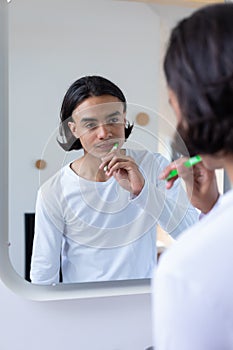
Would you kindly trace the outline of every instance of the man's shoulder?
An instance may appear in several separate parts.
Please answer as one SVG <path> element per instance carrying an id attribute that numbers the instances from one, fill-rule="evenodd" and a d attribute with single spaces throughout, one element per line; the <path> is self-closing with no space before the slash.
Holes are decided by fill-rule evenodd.
<path id="1" fill-rule="evenodd" d="M 59 190 L 60 187 L 61 189 L 63 179 L 67 176 L 67 167 L 69 167 L 69 165 L 66 165 L 60 169 L 54 174 L 51 176 L 42 184 L 41 185 L 39 189 L 39 192 L 44 193 L 51 193 L 49 194 L 56 192 L 55 190 Z"/>
<path id="2" fill-rule="evenodd" d="M 233 209 L 219 207 L 217 210 L 209 214 L 180 235 L 178 239 L 161 257 L 158 271 L 163 274 L 167 274 L 177 276 L 178 273 L 181 278 L 189 279 L 191 275 L 194 279 L 208 271 L 218 269 L 221 264 L 227 263 L 228 258 L 232 255 L 231 248 L 233 245 L 233 235 L 231 234 L 230 223 L 230 219 L 233 215 Z"/>

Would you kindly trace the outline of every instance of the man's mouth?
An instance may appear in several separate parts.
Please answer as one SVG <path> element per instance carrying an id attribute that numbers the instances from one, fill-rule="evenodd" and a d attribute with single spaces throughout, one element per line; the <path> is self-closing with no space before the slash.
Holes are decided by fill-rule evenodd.
<path id="1" fill-rule="evenodd" d="M 112 141 L 110 142 L 112 143 L 108 142 L 102 143 L 95 146 L 97 150 L 98 149 L 102 151 L 110 151 L 114 145 L 116 143 Z"/>

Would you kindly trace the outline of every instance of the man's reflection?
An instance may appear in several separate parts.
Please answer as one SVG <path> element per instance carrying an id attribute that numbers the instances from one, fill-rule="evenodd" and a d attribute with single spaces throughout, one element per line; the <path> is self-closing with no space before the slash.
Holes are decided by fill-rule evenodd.
<path id="1" fill-rule="evenodd" d="M 172 190 L 166 191 L 165 181 L 159 179 L 159 175 L 169 162 L 161 155 L 144 150 L 133 150 L 125 147 L 125 143 L 134 126 L 126 121 L 126 100 L 121 90 L 114 84 L 105 78 L 97 76 L 88 76 L 75 81 L 68 90 L 64 98 L 61 109 L 60 139 L 58 141 L 61 147 L 67 151 L 83 149 L 83 155 L 71 163 L 63 167 L 39 189 L 36 206 L 35 232 L 30 276 L 33 283 L 42 284 L 59 283 L 59 272 L 61 267 L 64 283 L 151 278 L 157 258 L 156 245 L 156 228 L 158 224 L 174 237 L 198 220 L 198 213 L 189 203 L 185 193 L 178 180 Z"/>

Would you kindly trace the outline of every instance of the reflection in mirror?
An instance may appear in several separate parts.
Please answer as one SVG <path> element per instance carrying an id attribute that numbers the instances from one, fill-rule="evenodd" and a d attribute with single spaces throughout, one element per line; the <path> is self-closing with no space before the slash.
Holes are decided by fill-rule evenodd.
<path id="1" fill-rule="evenodd" d="M 123 86 L 128 98 L 134 100 L 138 103 L 154 107 L 156 103 L 156 82 L 151 76 L 151 67 L 156 57 L 159 45 L 151 46 L 149 42 L 156 41 L 155 33 L 158 26 L 154 21 L 154 13 L 143 4 L 137 4 L 120 1 L 96 1 L 91 4 L 92 11 L 88 2 L 77 0 L 49 0 L 45 2 L 37 0 L 12 1 L 8 6 L 9 12 L 9 111 L 9 115 L 10 191 L 9 220 L 11 245 L 9 250 L 10 258 L 15 269 L 21 276 L 25 276 L 25 243 L 24 238 L 25 232 L 24 217 L 25 213 L 34 213 L 35 209 L 36 194 L 42 180 L 44 181 L 54 174 L 61 166 L 61 160 L 64 156 L 64 151 L 57 145 L 56 138 L 49 140 L 59 121 L 59 111 L 64 94 L 71 82 L 81 76 L 88 74 L 98 74 L 106 76 Z M 135 79 L 140 83 L 151 87 L 146 94 L 138 89 L 135 83 Z M 47 166 L 39 171 L 35 164 L 38 159 L 46 160 Z M 49 160 L 42 157 L 43 150 L 46 146 L 49 141 Z M 72 151 L 66 157 L 67 163 L 78 155 Z M 145 67 L 144 72 L 138 70 L 142 63 Z M 156 126 L 156 121 L 151 121 L 150 127 Z M 144 58 L 137 53 L 139 49 Z M 143 40 L 147 37 L 148 41 Z"/>
<path id="2" fill-rule="evenodd" d="M 127 141 L 135 126 L 127 119 L 130 108 L 121 89 L 107 79 L 99 76 L 86 76 L 74 82 L 67 91 L 63 100 L 60 114 L 61 120 L 59 130 L 61 138 L 59 145 L 68 152 L 82 149 L 83 154 L 66 165 L 41 186 L 38 195 L 36 209 L 35 234 L 30 275 L 32 282 L 38 284 L 55 284 L 60 281 L 68 283 L 152 278 L 155 265 L 157 261 L 156 238 L 156 228 L 159 224 L 165 231 L 175 237 L 199 219 L 197 211 L 190 205 L 182 185 L 177 184 L 167 192 L 164 180 L 159 180 L 159 175 L 169 162 L 162 155 L 149 151 L 145 146 L 143 138 L 133 141 L 134 148 L 127 145 Z M 153 134 L 154 144 L 161 140 Z"/>
<path id="3" fill-rule="evenodd" d="M 38 189 L 64 166 L 71 163 L 76 167 L 78 160 L 83 157 L 83 150 L 63 151 L 56 142 L 59 111 L 65 91 L 74 80 L 81 76 L 98 74 L 107 77 L 123 89 L 128 101 L 133 101 L 138 104 L 127 103 L 127 121 L 136 122 L 127 143 L 119 149 L 131 148 L 133 157 L 140 158 L 136 150 L 145 151 L 151 156 L 158 151 L 170 159 L 171 151 L 169 142 L 173 129 L 156 113 L 158 102 L 158 83 L 156 79 L 159 67 L 158 61 L 159 53 L 159 18 L 148 5 L 121 1 L 97 1 L 92 4 L 92 9 L 90 13 L 90 5 L 83 1 L 73 0 L 49 0 L 44 3 L 37 0 L 23 0 L 9 3 L 9 19 L 10 113 L 10 141 L 9 145 L 10 157 L 10 258 L 15 269 L 19 275 L 25 277 L 25 262 L 24 217 L 25 213 L 34 213 Z M 151 277 L 152 266 L 156 260 L 155 229 L 150 244 L 150 263 L 146 272 L 126 273 L 123 268 L 120 273 L 104 274 L 99 278 L 94 275 L 89 275 L 82 271 L 80 277 L 63 277 L 64 282 L 123 279 Z M 143 111 L 150 116 L 149 124 L 141 128 L 137 124 L 134 117 Z M 56 255 L 55 274 L 42 282 L 35 280 L 36 283 L 51 283 L 58 280 L 58 263 L 59 255 Z M 46 161 L 46 168 L 39 170 L 34 166 L 39 159 Z M 104 198 L 95 185 L 106 181 L 94 181 L 94 189 L 98 196 L 98 200 Z M 147 224 L 151 230 L 153 214 L 149 212 Z M 161 133 L 159 124 L 167 124 L 166 132 Z M 152 170 L 149 166 L 143 174 L 148 177 Z M 78 178 L 75 169 L 69 167 L 70 173 Z M 67 244 L 62 240 L 63 258 Z M 124 264 L 133 266 L 132 261 L 125 259 Z M 119 260 L 119 271 L 123 260 Z M 115 206 L 122 203 L 115 200 Z M 82 174 L 81 179 L 89 180 Z M 162 168 L 160 163 L 156 173 Z M 127 247 L 127 256 L 129 256 L 129 245 Z M 94 205 L 101 204 L 95 200 Z M 126 238 L 132 230 L 126 233 Z M 145 239 L 145 234 L 139 239 Z M 69 257 L 73 254 L 69 250 Z M 61 264 L 65 264 L 64 258 Z M 139 206 L 138 211 L 142 210 Z"/>

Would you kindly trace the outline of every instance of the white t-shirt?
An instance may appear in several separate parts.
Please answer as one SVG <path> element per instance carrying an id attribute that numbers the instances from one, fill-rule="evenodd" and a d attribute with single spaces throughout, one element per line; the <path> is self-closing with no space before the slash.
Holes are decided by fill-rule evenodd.
<path id="1" fill-rule="evenodd" d="M 36 208 L 35 233 L 31 266 L 31 279 L 33 283 L 44 284 L 58 283 L 59 279 L 60 255 L 63 278 L 63 282 L 67 283 L 76 282 L 117 280 L 145 278 L 151 278 L 157 257 L 156 248 L 156 229 L 157 223 L 174 237 L 198 220 L 198 212 L 189 203 L 185 192 L 181 184 L 177 182 L 173 189 L 168 191 L 165 188 L 165 181 L 158 180 L 159 175 L 168 163 L 160 154 L 154 154 L 144 151 L 127 150 L 127 155 L 134 158 L 145 178 L 145 185 L 139 196 L 131 198 L 130 193 L 122 188 L 113 177 L 105 182 L 93 182 L 80 177 L 67 164 L 41 187 L 38 193 Z"/>
<path id="2" fill-rule="evenodd" d="M 232 227 L 233 217 L 233 189 L 221 197 L 220 204 L 183 235 L 161 256 L 154 281 L 154 302 L 155 346 L 156 350 L 233 350 L 233 281 L 232 277 L 233 269 L 233 231 Z"/>

